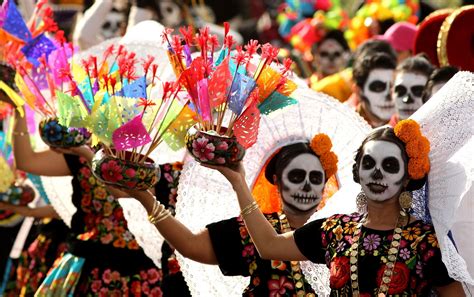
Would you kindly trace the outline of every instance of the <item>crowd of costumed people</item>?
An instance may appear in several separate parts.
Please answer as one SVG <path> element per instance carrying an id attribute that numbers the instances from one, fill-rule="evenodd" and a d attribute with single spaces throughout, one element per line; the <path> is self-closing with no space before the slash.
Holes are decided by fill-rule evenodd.
<path id="1" fill-rule="evenodd" d="M 309 297 L 431 296 L 450 297 L 474 296 L 474 161 L 471 154 L 474 150 L 474 5 L 470 1 L 378 0 L 277 0 L 198 0 L 69 0 L 2 0 L 0 14 L 0 297 L 125 296 L 184 297 L 188 296 Z"/>

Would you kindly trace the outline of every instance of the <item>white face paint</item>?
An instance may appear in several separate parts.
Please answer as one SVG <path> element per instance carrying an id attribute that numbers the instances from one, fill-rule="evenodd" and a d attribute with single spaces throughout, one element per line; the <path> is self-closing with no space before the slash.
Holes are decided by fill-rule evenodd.
<path id="1" fill-rule="evenodd" d="M 115 11 L 111 11 L 107 14 L 105 23 L 102 26 L 102 34 L 104 38 L 104 39 L 108 39 L 121 36 L 121 30 L 122 24 L 124 24 L 126 20 L 124 14 L 121 12 Z"/>
<path id="2" fill-rule="evenodd" d="M 395 105 L 390 95 L 391 84 L 393 77 L 393 69 L 373 69 L 369 74 L 362 91 L 362 96 L 366 98 L 368 102 L 369 111 L 374 115 L 380 119 L 386 121 L 390 120 L 390 119 L 395 112 Z"/>
<path id="3" fill-rule="evenodd" d="M 405 163 L 402 158 L 402 153 L 400 149 L 396 144 L 385 141 L 376 140 L 367 142 L 364 146 L 362 157 L 359 166 L 359 177 L 361 186 L 368 199 L 375 201 L 385 201 L 398 195 L 401 191 L 403 184 L 403 179 L 405 175 Z"/>
<path id="4" fill-rule="evenodd" d="M 172 28 L 180 26 L 183 20 L 180 7 L 174 1 L 166 0 L 164 1 L 159 1 L 159 8 L 161 13 L 162 19 L 160 20 L 162 24 L 166 27 L 168 27 Z"/>
<path id="5" fill-rule="evenodd" d="M 427 81 L 428 77 L 424 75 L 411 72 L 398 72 L 395 78 L 393 91 L 392 95 L 396 103 L 397 111 L 401 120 L 406 119 L 410 116 L 423 105 L 422 98 L 422 94 Z"/>
<path id="6" fill-rule="evenodd" d="M 282 173 L 281 184 L 281 193 L 284 207 L 303 212 L 316 208 L 319 203 L 320 203 L 325 183 L 325 174 L 319 159 L 314 155 L 308 153 L 304 153 L 294 158 L 286 167 Z"/>
<path id="7" fill-rule="evenodd" d="M 340 44 L 336 41 L 332 39 L 328 39 L 323 42 L 319 47 L 316 57 L 316 61 L 317 67 L 325 76 L 333 74 L 338 72 L 342 70 L 346 67 L 348 58 L 348 54 Z"/>

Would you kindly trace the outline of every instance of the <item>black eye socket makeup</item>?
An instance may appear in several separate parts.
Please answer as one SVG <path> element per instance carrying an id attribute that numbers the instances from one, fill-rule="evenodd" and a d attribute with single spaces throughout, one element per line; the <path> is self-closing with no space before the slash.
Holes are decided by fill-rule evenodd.
<path id="1" fill-rule="evenodd" d="M 398 160 L 394 157 L 386 157 L 382 162 L 382 166 L 383 170 L 389 173 L 394 174 L 398 173 L 400 170 L 400 164 Z"/>
<path id="2" fill-rule="evenodd" d="M 305 180 L 306 176 L 306 171 L 301 169 L 292 169 L 288 174 L 288 180 L 291 182 L 296 184 L 301 183 Z"/>
<path id="3" fill-rule="evenodd" d="M 361 164 L 363 170 L 368 170 L 374 168 L 376 164 L 375 160 L 369 155 L 364 155 L 366 156 L 363 156 Z"/>
<path id="4" fill-rule="evenodd" d="M 407 88 L 405 86 L 401 85 L 396 85 L 394 91 L 398 98 L 399 97 L 403 96 L 407 94 Z"/>
<path id="5" fill-rule="evenodd" d="M 388 83 L 386 83 L 382 81 L 378 80 L 375 80 L 371 82 L 368 87 L 370 91 L 379 93 L 385 91 L 387 88 Z"/>
<path id="6" fill-rule="evenodd" d="M 311 183 L 315 185 L 319 185 L 323 183 L 323 173 L 319 171 L 311 171 L 309 175 L 309 179 Z"/>

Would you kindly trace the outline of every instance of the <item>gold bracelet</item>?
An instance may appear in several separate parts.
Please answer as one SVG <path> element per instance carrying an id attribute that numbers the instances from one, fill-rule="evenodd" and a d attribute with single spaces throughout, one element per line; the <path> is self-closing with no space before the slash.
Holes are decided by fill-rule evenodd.
<path id="1" fill-rule="evenodd" d="M 14 131 L 13 130 L 12 135 L 17 136 L 26 136 L 30 134 L 27 132 L 20 132 Z"/>
<path id="2" fill-rule="evenodd" d="M 259 208 L 259 207 L 256 201 L 253 202 L 245 207 L 241 212 L 241 216 L 245 216 L 251 213 L 257 209 Z"/>
<path id="3" fill-rule="evenodd" d="M 159 202 L 155 200 L 151 214 L 148 216 L 148 220 L 154 225 L 164 220 L 170 216 L 171 216 L 171 212 L 165 208 L 165 206 Z"/>
<path id="4" fill-rule="evenodd" d="M 257 204 L 256 201 L 253 201 L 253 202 L 244 207 L 241 211 L 241 214 L 245 213 L 247 211 L 256 204 Z"/>

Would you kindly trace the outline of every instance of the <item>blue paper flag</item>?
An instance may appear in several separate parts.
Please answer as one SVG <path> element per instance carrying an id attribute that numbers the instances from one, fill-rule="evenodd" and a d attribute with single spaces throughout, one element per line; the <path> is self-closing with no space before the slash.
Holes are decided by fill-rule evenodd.
<path id="1" fill-rule="evenodd" d="M 89 77 L 87 76 L 83 81 L 77 84 L 78 87 L 83 97 L 87 103 L 88 106 L 87 106 L 89 110 L 91 110 L 95 101 L 92 90 L 91 85 L 91 81 Z"/>
<path id="2" fill-rule="evenodd" d="M 267 115 L 277 110 L 293 104 L 297 104 L 298 102 L 297 100 L 290 97 L 285 96 L 282 94 L 278 92 L 273 92 L 266 100 L 261 103 L 258 107 L 261 113 Z"/>
<path id="3" fill-rule="evenodd" d="M 25 22 L 13 0 L 8 0 L 8 6 L 5 19 L 3 22 L 3 29 L 12 35 L 26 42 L 30 41 L 33 38 Z"/>
<path id="4" fill-rule="evenodd" d="M 248 97 L 255 87 L 257 83 L 251 77 L 237 73 L 234 80 L 230 93 L 229 100 L 229 107 L 235 114 L 240 115 Z"/>
<path id="5" fill-rule="evenodd" d="M 49 54 L 53 51 L 57 49 L 54 43 L 42 33 L 26 44 L 21 50 L 25 56 L 34 66 L 38 67 L 41 63 L 37 59 L 44 55 L 48 58 Z"/>
<path id="6" fill-rule="evenodd" d="M 123 96 L 130 98 L 147 98 L 146 89 L 146 80 L 145 76 L 142 76 L 130 84 L 125 85 L 122 89 Z"/>

